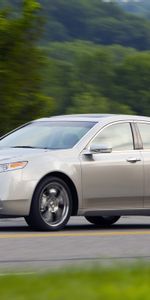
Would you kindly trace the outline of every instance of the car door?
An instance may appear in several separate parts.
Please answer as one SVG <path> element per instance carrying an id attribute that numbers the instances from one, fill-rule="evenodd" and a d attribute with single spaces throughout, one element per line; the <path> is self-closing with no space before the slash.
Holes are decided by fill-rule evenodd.
<path id="1" fill-rule="evenodd" d="M 148 122 L 144 122 L 140 121 L 142 122 L 137 122 L 137 124 L 141 139 L 141 144 L 142 144 L 141 148 L 141 153 L 143 157 L 144 163 L 144 208 L 150 208 L 150 123 Z"/>
<path id="2" fill-rule="evenodd" d="M 103 209 L 128 209 L 143 208 L 143 163 L 141 154 L 139 150 L 135 148 L 133 128 L 129 122 L 123 122 L 121 123 L 117 123 L 111 124 L 102 129 L 87 146 L 89 153 L 84 150 L 81 155 L 82 180 L 83 196 L 84 208 L 89 211 L 93 211 Z M 103 145 L 102 148 L 112 149 L 112 153 L 99 153 L 99 152 L 91 154 L 89 149 L 96 144 Z"/>

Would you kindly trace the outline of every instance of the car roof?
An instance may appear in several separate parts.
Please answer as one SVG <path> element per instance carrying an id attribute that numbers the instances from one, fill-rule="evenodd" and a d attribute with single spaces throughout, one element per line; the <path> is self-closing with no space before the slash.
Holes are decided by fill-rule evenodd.
<path id="1" fill-rule="evenodd" d="M 111 121 L 128 120 L 137 120 L 150 121 L 150 119 L 149 117 L 133 115 L 128 115 L 110 114 L 74 114 L 70 115 L 64 115 L 54 116 L 46 118 L 42 118 L 34 121 L 87 121 L 96 122 L 96 123 L 104 121 L 106 119 L 108 120 L 106 121 Z"/>

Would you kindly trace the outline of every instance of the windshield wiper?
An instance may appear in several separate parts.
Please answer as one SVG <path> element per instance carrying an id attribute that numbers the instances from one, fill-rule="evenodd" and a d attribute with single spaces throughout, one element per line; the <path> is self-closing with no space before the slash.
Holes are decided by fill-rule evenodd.
<path id="1" fill-rule="evenodd" d="M 36 147 L 28 146 L 13 146 L 10 148 L 23 148 L 32 149 L 36 149 Z"/>

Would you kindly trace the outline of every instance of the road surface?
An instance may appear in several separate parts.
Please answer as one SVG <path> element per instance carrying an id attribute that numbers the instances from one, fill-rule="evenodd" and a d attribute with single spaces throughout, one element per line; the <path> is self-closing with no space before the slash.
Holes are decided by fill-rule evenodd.
<path id="1" fill-rule="evenodd" d="M 139 260 L 150 261 L 150 217 L 123 217 L 114 225 L 109 229 L 105 229 L 97 228 L 89 223 L 82 217 L 76 217 L 71 219 L 69 223 L 63 231 L 57 232 L 35 232 L 30 230 L 23 219 L 0 219 L 0 273 L 12 271 L 16 273 L 23 272 L 35 272 L 40 270 L 44 271 L 48 269 L 55 269 L 61 267 L 84 265 L 84 266 L 88 267 L 94 264 L 96 266 L 99 264 L 116 264 L 122 262 L 133 262 Z"/>

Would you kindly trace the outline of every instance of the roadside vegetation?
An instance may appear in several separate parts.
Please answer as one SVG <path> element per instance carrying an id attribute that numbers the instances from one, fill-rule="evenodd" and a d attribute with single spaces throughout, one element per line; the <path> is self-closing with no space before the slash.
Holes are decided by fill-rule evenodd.
<path id="1" fill-rule="evenodd" d="M 126 267 L 121 265 L 116 268 L 100 268 L 86 269 L 85 271 L 76 269 L 49 273 L 41 275 L 7 276 L 0 277 L 0 291 L 1 299 L 6 300 L 14 299 L 17 300 L 21 299 L 36 300 L 47 299 L 60 300 L 75 300 L 79 299 L 94 300 L 104 299 L 111 300 L 135 300 L 142 300 L 140 299 L 148 300 L 150 292 L 149 280 L 150 276 L 150 267 L 140 265 L 136 267 Z"/>
<path id="2" fill-rule="evenodd" d="M 116 43 L 124 46 L 136 48 L 140 50 L 148 50 L 150 46 L 150 21 L 142 16 L 141 17 L 124 11 L 114 0 L 108 2 L 101 0 L 38 0 L 42 8 L 41 13 L 42 17 L 45 21 L 44 30 L 45 32 L 42 39 L 43 42 L 54 41 L 73 41 L 74 39 L 87 40 L 91 41 L 97 44 L 111 45 Z M 9 6 L 13 6 L 14 11 L 14 15 L 18 14 L 22 9 L 22 3 L 28 0 L 1 0 L 3 7 Z M 149 11 L 149 6 L 145 4 L 145 10 Z M 142 12 L 142 8 L 143 2 L 140 8 Z M 33 1 L 27 1 L 32 3 Z M 135 4 L 135 6 L 139 4 Z"/>
<path id="3" fill-rule="evenodd" d="M 150 115 L 150 21 L 125 12 L 115 3 L 107 3 L 100 0 L 79 0 L 75 1 L 65 0 L 1 0 L 0 8 L 0 135 L 30 120 L 44 116 L 71 113 L 116 113 Z"/>

